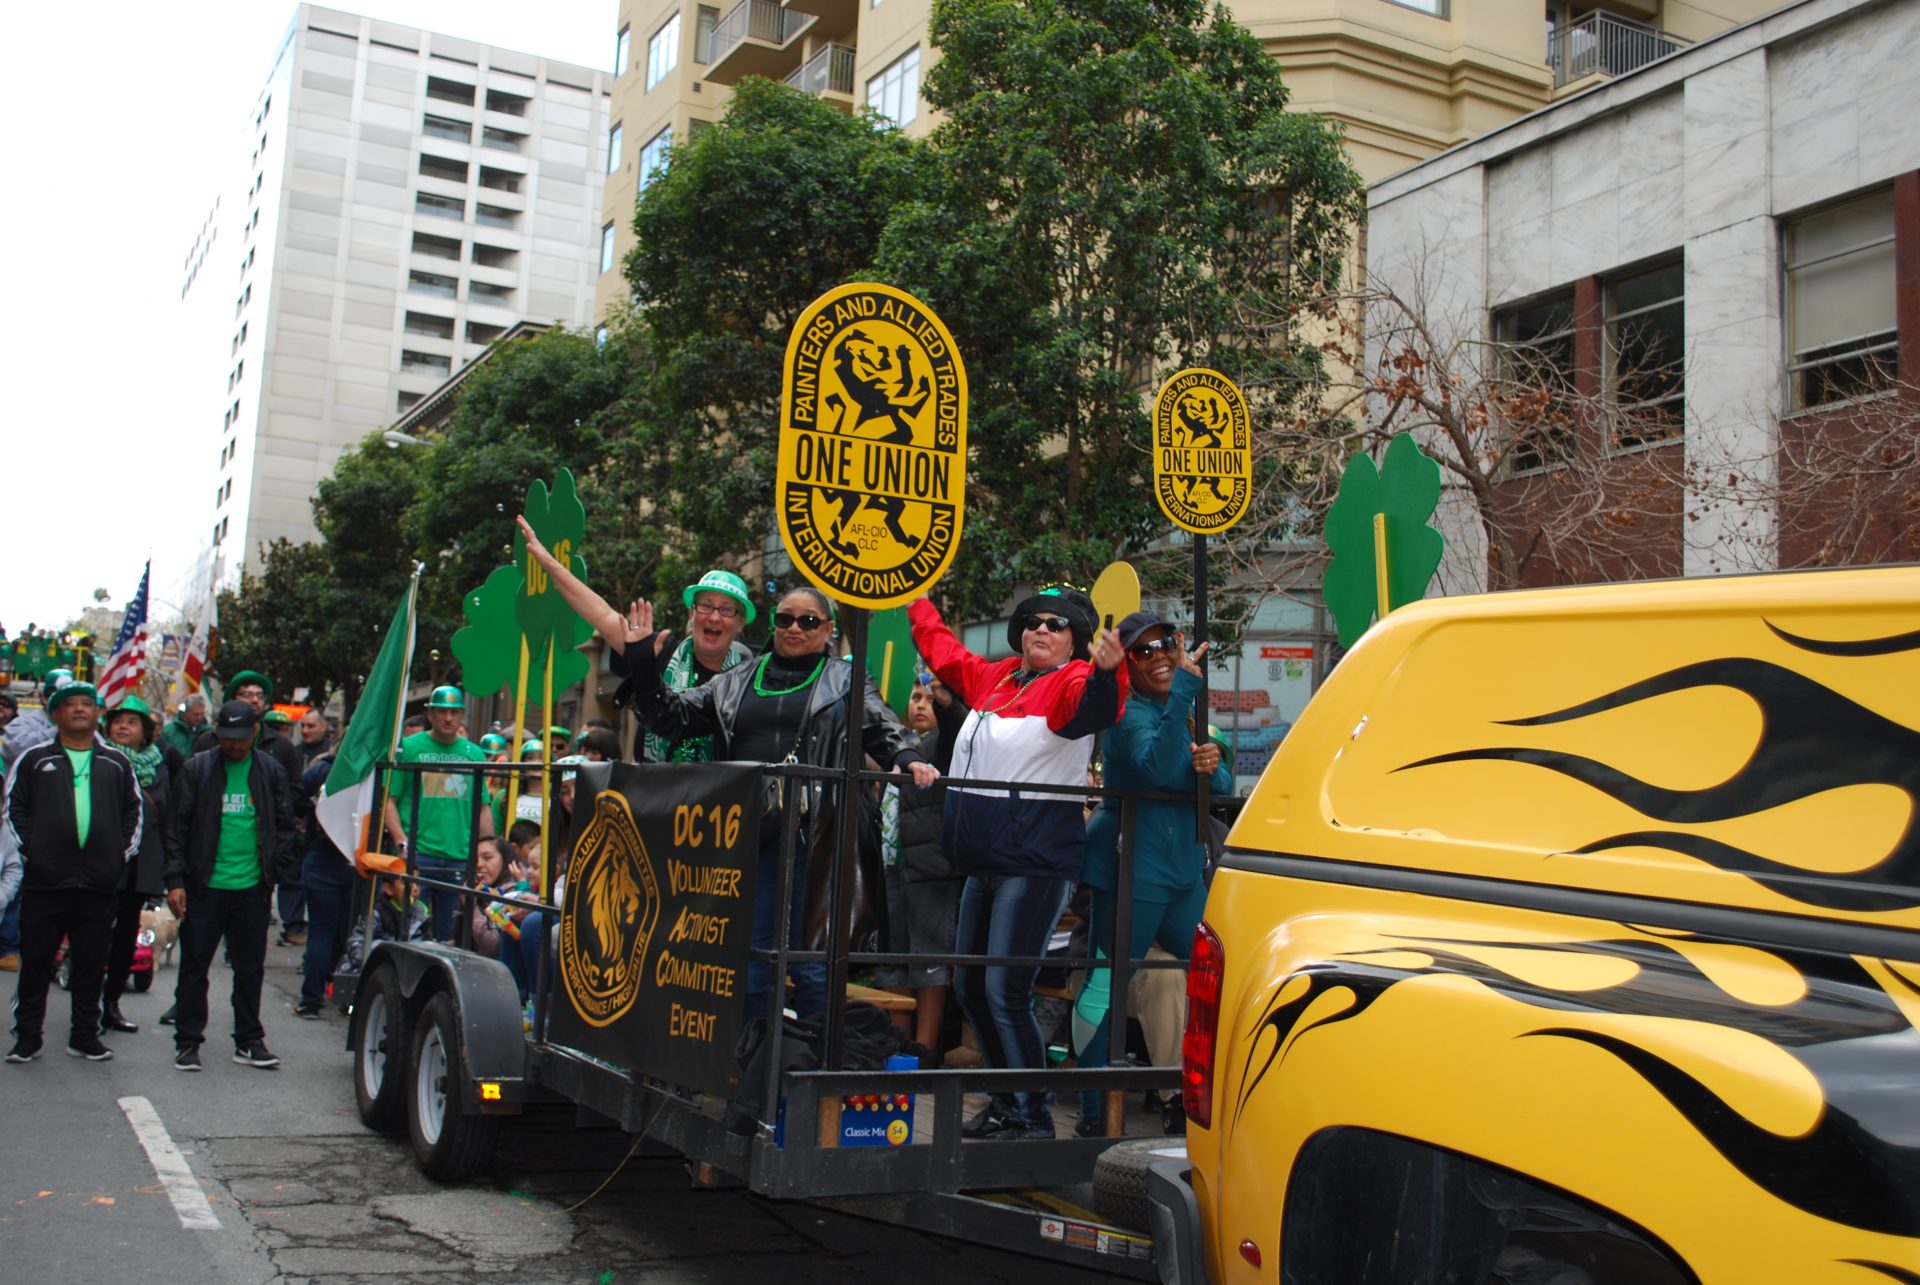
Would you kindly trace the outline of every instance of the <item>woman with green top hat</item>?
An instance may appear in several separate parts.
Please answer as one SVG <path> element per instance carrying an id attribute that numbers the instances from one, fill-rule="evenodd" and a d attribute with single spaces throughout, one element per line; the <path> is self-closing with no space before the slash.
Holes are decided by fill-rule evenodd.
<path id="1" fill-rule="evenodd" d="M 742 630 L 757 618 L 744 580 L 726 570 L 710 570 L 682 591 L 681 600 L 689 612 L 687 637 L 676 644 L 667 630 L 651 634 L 649 646 L 629 654 L 629 644 L 638 640 L 626 616 L 622 616 L 604 598 L 564 569 L 552 580 L 570 606 L 599 632 L 611 651 L 610 668 L 623 679 L 632 677 L 640 661 L 649 661 L 660 685 L 673 692 L 686 692 L 752 658 L 753 652 L 739 640 Z M 644 726 L 639 758 L 645 762 L 698 762 L 712 759 L 712 738 L 708 735 L 668 736 Z M 524 518 L 519 522 L 531 549 L 540 545 Z"/>
<path id="2" fill-rule="evenodd" d="M 139 1027 L 122 1015 L 119 1004 L 128 983 L 142 912 L 148 899 L 165 897 L 163 827 L 171 796 L 171 782 L 162 751 L 155 742 L 156 724 L 151 708 L 137 696 L 127 696 L 110 712 L 106 724 L 107 742 L 131 762 L 141 795 L 143 817 L 140 843 L 121 880 L 114 924 L 109 944 L 102 996 L 102 1027 L 109 1031 L 136 1033 Z"/>

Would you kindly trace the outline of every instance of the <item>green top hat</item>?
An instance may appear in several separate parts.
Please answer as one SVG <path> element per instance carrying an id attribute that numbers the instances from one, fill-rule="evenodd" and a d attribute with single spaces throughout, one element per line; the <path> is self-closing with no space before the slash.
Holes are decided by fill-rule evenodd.
<path id="1" fill-rule="evenodd" d="M 756 610 L 749 598 L 749 591 L 741 577 L 728 571 L 715 569 L 706 573 L 696 582 L 687 586 L 683 592 L 683 605 L 692 610 L 698 594 L 704 592 L 717 592 L 735 599 L 743 609 L 745 623 L 751 625 L 756 617 Z"/>
<path id="2" fill-rule="evenodd" d="M 434 689 L 427 704 L 428 709 L 465 709 L 465 697 L 457 686 L 443 685 Z"/>
<path id="3" fill-rule="evenodd" d="M 228 684 L 228 691 L 236 694 L 241 685 L 256 684 L 262 687 L 266 701 L 270 704 L 275 700 L 275 689 L 272 680 L 260 672 L 248 669 L 240 671 L 232 676 Z"/>

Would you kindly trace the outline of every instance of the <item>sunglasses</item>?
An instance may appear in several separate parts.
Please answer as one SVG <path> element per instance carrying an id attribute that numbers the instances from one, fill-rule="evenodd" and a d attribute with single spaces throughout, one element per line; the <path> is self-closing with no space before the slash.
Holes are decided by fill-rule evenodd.
<path id="1" fill-rule="evenodd" d="M 775 626 L 780 629 L 795 628 L 810 632 L 827 623 L 823 618 L 810 614 L 799 615 L 783 612 L 775 612 L 773 618 Z"/>
<path id="2" fill-rule="evenodd" d="M 1135 659 L 1143 661 L 1161 652 L 1174 652 L 1179 646 L 1179 635 L 1169 635 L 1159 639 L 1137 644 L 1128 649 L 1129 655 Z"/>
<path id="3" fill-rule="evenodd" d="M 1067 617 L 1056 615 L 1029 614 L 1022 621 L 1023 630 L 1046 630 L 1056 634 L 1068 632 L 1072 626 Z"/>

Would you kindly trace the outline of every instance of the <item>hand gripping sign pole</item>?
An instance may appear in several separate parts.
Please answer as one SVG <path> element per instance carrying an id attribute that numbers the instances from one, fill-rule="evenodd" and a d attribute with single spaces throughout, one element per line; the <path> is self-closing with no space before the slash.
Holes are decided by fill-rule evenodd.
<path id="1" fill-rule="evenodd" d="M 1192 534 L 1194 550 L 1194 647 L 1207 641 L 1208 599 L 1207 536 L 1230 528 L 1245 514 L 1251 499 L 1250 421 L 1246 401 L 1238 387 L 1224 375 L 1205 368 L 1188 368 L 1171 376 L 1158 392 L 1153 413 L 1153 455 L 1155 496 L 1163 512 L 1174 524 Z M 1204 843 L 1210 839 L 1210 783 L 1205 775 L 1196 774 L 1197 838 Z M 1206 665 L 1201 665 L 1201 687 L 1193 732 L 1195 744 L 1207 742 L 1210 711 Z"/>
<path id="2" fill-rule="evenodd" d="M 965 370 L 949 330 L 924 303 L 904 291 L 878 283 L 851 283 L 827 292 L 801 313 L 791 333 L 784 360 L 775 503 L 783 545 L 801 576 L 850 608 L 842 618 L 854 666 L 846 700 L 847 758 L 842 775 L 841 822 L 829 889 L 829 982 L 825 1066 L 837 1070 L 842 1060 L 846 957 L 852 917 L 857 797 L 867 676 L 867 611 L 902 605 L 924 594 L 950 567 L 959 545 L 964 515 L 967 403 Z"/>

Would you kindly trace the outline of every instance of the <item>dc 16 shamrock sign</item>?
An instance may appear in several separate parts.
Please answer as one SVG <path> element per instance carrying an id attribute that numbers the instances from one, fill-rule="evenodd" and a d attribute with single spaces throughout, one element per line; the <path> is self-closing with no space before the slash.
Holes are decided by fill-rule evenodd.
<path id="1" fill-rule="evenodd" d="M 1398 606 L 1422 597 L 1438 566 L 1445 545 L 1442 535 L 1427 522 L 1436 509 L 1441 489 L 1440 465 L 1422 452 L 1409 434 L 1393 437 L 1378 468 L 1366 454 L 1354 455 L 1343 476 L 1339 492 L 1326 520 L 1325 539 L 1332 556 L 1322 585 L 1326 603 L 1336 619 L 1340 644 L 1350 648 L 1372 624 Z"/>

